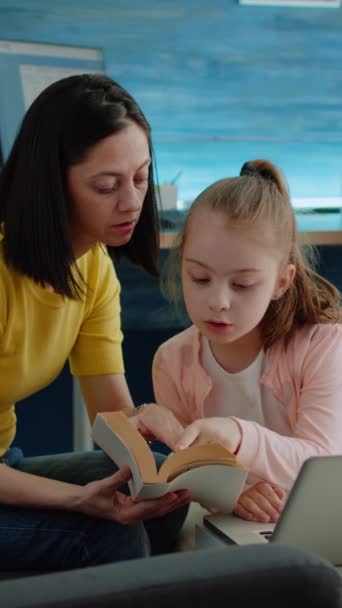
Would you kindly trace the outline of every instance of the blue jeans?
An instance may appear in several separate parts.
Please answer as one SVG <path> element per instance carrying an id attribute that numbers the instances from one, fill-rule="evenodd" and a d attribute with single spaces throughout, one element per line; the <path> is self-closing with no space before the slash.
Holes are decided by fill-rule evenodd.
<path id="1" fill-rule="evenodd" d="M 147 556 L 151 554 L 164 553 L 172 549 L 187 512 L 187 507 L 181 508 L 163 517 L 132 525 L 124 525 L 103 519 L 88 516 L 81 513 L 39 508 L 35 509 L 4 505 L 0 505 L 0 570 L 60 570 L 84 567 Z M 21 471 L 62 481 L 83 485 L 91 481 L 98 480 L 114 473 L 117 468 L 111 460 L 101 451 L 95 450 L 90 452 L 74 453 L 27 458 L 21 457 L 21 453 L 12 448 L 4 456 L 5 462 Z M 160 463 L 165 457 L 155 453 L 156 461 Z M 121 489 L 128 493 L 127 485 Z"/>

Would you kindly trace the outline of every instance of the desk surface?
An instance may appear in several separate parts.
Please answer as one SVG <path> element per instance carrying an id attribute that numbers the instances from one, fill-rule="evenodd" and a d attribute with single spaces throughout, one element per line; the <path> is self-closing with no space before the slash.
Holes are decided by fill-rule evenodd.
<path id="1" fill-rule="evenodd" d="M 296 222 L 300 237 L 301 243 L 316 245 L 342 245 L 342 210 L 337 209 L 330 211 L 321 210 L 302 212 L 296 212 Z M 172 247 L 179 230 L 183 223 L 186 216 L 186 212 L 176 211 L 161 212 L 161 222 L 165 221 L 164 228 L 161 233 L 161 247 L 165 249 Z"/>
<path id="2" fill-rule="evenodd" d="M 304 244 L 319 245 L 342 245 L 342 230 L 330 231 L 312 231 L 300 232 L 301 240 Z M 173 246 L 178 233 L 175 231 L 162 231 L 160 237 L 160 245 L 162 249 L 167 249 Z"/>

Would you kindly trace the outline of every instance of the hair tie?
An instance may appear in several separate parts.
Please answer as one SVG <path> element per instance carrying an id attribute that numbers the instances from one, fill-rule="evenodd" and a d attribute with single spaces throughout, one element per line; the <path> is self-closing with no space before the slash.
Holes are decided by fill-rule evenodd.
<path id="1" fill-rule="evenodd" d="M 245 162 L 240 171 L 240 176 L 252 176 L 258 178 L 260 178 L 273 183 L 279 191 L 279 185 L 276 177 L 266 169 L 262 168 L 261 169 L 257 168 L 249 162 Z"/>
<path id="2" fill-rule="evenodd" d="M 252 176 L 256 177 L 258 176 L 260 177 L 261 175 L 257 168 L 256 168 L 251 164 L 249 162 L 245 162 L 242 167 L 240 172 L 240 176 L 246 175 L 247 176 Z"/>

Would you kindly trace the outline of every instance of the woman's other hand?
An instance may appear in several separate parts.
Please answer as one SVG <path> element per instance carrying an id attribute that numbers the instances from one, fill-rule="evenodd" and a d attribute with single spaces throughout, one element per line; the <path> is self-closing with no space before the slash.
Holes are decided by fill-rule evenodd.
<path id="1" fill-rule="evenodd" d="M 155 439 L 164 443 L 173 450 L 178 440 L 184 431 L 184 427 L 175 416 L 172 411 L 165 407 L 154 404 L 144 404 L 144 407 L 140 407 L 137 414 L 130 417 L 129 420 L 146 439 Z"/>
<path id="2" fill-rule="evenodd" d="M 80 493 L 73 505 L 73 510 L 78 511 L 96 517 L 112 520 L 121 524 L 132 525 L 142 520 L 160 517 L 187 504 L 192 500 L 189 492 L 185 490 L 180 490 L 176 492 L 171 492 L 160 498 L 147 500 L 138 500 L 124 494 L 118 490 L 129 481 L 131 477 L 131 473 L 128 467 L 123 467 L 111 476 L 97 481 L 91 482 L 80 488 Z"/>

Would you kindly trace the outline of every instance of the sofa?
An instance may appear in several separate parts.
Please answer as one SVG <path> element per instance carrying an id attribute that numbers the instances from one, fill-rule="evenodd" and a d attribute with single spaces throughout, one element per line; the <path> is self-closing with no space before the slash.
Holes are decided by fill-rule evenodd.
<path id="1" fill-rule="evenodd" d="M 151 608 L 178 608 L 185 606 L 200 608 L 227 608 L 235 605 L 242 606 L 288 608 L 295 606 L 302 608 L 337 608 L 341 606 L 341 579 L 335 568 L 317 556 L 295 548 L 275 544 L 271 545 L 236 546 L 210 550 L 184 552 L 76 570 L 4 579 L 0 581 L 0 603 L 2 608 Z"/>

